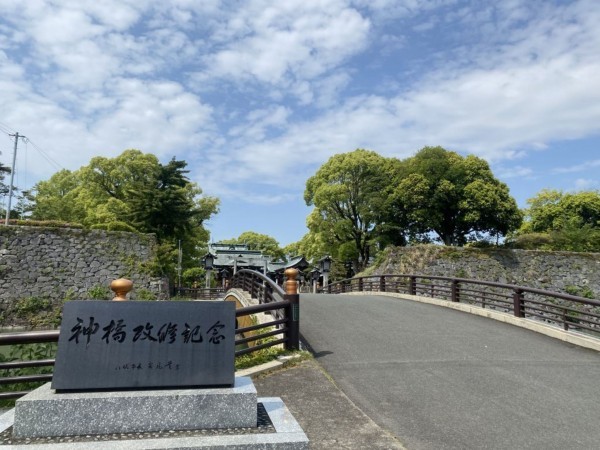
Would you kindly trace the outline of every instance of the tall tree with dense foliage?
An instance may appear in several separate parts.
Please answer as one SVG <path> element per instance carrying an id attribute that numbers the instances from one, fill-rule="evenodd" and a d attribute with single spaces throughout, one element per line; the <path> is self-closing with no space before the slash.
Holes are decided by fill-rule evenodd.
<path id="1" fill-rule="evenodd" d="M 323 242 L 321 234 L 317 233 L 308 232 L 298 241 L 287 245 L 282 249 L 287 258 L 291 258 L 295 256 L 303 256 L 308 260 L 314 262 L 329 254 L 326 243 Z"/>
<path id="2" fill-rule="evenodd" d="M 529 206 L 525 211 L 525 220 L 521 229 L 522 232 L 545 232 L 556 231 L 566 228 L 577 228 L 587 226 L 600 228 L 600 191 L 586 191 L 567 193 L 561 191 L 544 189 L 527 201 Z"/>
<path id="3" fill-rule="evenodd" d="M 447 245 L 462 245 L 481 234 L 496 236 L 503 236 L 519 227 L 522 220 L 522 216 L 506 185 L 495 178 L 486 161 L 473 155 L 463 156 L 440 147 L 425 147 L 414 156 L 403 161 L 403 176 L 391 196 L 396 209 L 399 213 L 397 221 L 407 226 L 414 236 L 427 236 L 434 232 L 437 239 Z"/>
<path id="4" fill-rule="evenodd" d="M 262 252 L 263 254 L 271 256 L 276 259 L 282 258 L 285 256 L 284 252 L 280 247 L 278 241 L 274 238 L 268 235 L 250 231 L 242 232 L 239 237 L 222 241 L 222 243 L 231 244 L 246 244 L 250 250 L 257 250 Z"/>
<path id="5" fill-rule="evenodd" d="M 525 209 L 525 219 L 512 244 L 520 248 L 577 251 L 589 251 L 596 252 L 600 251 L 600 191 L 565 192 L 545 189 L 532 198 L 528 199 L 529 208 Z"/>
<path id="6" fill-rule="evenodd" d="M 95 157 L 85 166 L 76 171 L 61 170 L 48 180 L 37 183 L 33 197 L 32 218 L 40 220 L 57 220 L 80 223 L 89 228 L 96 228 L 155 233 L 161 245 L 162 262 L 167 266 L 167 272 L 173 272 L 176 259 L 176 249 L 180 240 L 184 249 L 184 260 L 191 261 L 198 256 L 199 248 L 208 241 L 208 232 L 202 225 L 218 208 L 218 199 L 201 196 L 202 190 L 187 178 L 186 162 L 174 160 L 162 165 L 154 155 L 142 153 L 138 150 L 127 150 L 115 158 Z"/>
<path id="7" fill-rule="evenodd" d="M 388 160 L 374 152 L 362 149 L 358 149 L 353 152 L 335 155 L 319 168 L 315 175 L 309 178 L 306 184 L 304 198 L 307 205 L 315 205 L 307 220 L 307 224 L 311 233 L 318 234 L 330 254 L 338 259 L 354 261 L 358 269 L 362 270 L 367 264 L 378 235 L 377 227 L 386 198 L 386 189 L 390 181 L 390 164 Z"/>

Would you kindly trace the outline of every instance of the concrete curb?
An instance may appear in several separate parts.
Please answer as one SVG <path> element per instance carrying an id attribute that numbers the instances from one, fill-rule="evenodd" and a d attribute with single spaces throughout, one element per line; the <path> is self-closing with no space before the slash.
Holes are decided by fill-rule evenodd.
<path id="1" fill-rule="evenodd" d="M 339 295 L 371 295 L 386 296 L 444 307 L 488 318 L 523 328 L 575 345 L 600 352 L 600 339 L 593 338 L 576 332 L 569 332 L 562 330 L 558 327 L 533 321 L 531 319 L 519 318 L 507 313 L 495 311 L 472 305 L 448 301 L 434 298 L 387 292 L 370 291 L 368 292 L 357 292 L 338 294 Z"/>
<path id="2" fill-rule="evenodd" d="M 298 355 L 290 355 L 288 356 L 280 356 L 275 360 L 256 366 L 244 369 L 239 370 L 235 372 L 235 377 L 253 376 L 267 372 L 276 369 L 283 367 L 288 361 L 301 357 Z"/>

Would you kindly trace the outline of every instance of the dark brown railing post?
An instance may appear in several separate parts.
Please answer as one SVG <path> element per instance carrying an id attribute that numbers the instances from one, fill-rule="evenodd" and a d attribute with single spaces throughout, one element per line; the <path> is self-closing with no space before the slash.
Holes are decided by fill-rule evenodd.
<path id="1" fill-rule="evenodd" d="M 286 308 L 287 322 L 287 340 L 285 344 L 286 350 L 299 350 L 299 304 L 298 283 L 296 280 L 298 273 L 298 269 L 288 268 L 284 273 L 287 279 L 285 283 L 285 292 L 284 299 L 290 302 L 290 305 Z"/>
<path id="2" fill-rule="evenodd" d="M 513 294 L 513 300 L 514 316 L 522 318 L 524 317 L 523 296 L 523 291 L 524 290 L 515 288 Z"/>
<path id="3" fill-rule="evenodd" d="M 414 276 L 410 276 L 409 279 L 409 295 L 416 295 L 416 277 Z"/>
<path id="4" fill-rule="evenodd" d="M 360 278 L 358 280 L 358 288 L 359 292 L 362 292 L 364 289 L 364 285 L 363 280 L 364 279 Z"/>
<path id="5" fill-rule="evenodd" d="M 460 300 L 460 290 L 459 281 L 453 279 L 451 285 L 451 301 L 454 302 L 459 302 Z"/>
<path id="6" fill-rule="evenodd" d="M 380 276 L 379 285 L 379 289 L 381 292 L 385 292 L 386 291 L 386 287 L 385 278 L 384 276 Z"/>

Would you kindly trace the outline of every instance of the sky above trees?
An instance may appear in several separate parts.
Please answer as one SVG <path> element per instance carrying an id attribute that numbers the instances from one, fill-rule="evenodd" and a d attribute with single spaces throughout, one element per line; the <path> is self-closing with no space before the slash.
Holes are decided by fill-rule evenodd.
<path id="1" fill-rule="evenodd" d="M 207 224 L 215 240 L 235 237 L 246 230 L 272 235 L 283 245 L 302 238 L 309 209 L 302 200 L 306 181 L 331 155 L 365 147 L 387 157 L 407 158 L 428 144 L 487 159 L 495 175 L 508 185 L 521 207 L 542 188 L 572 190 L 600 188 L 600 57 L 600 4 L 596 1 L 510 0 L 495 2 L 400 0 L 259 1 L 123 0 L 90 1 L 0 0 L 0 163 L 11 165 L 13 142 L 8 135 L 17 131 L 31 140 L 20 144 L 15 184 L 24 189 L 64 168 L 76 170 L 95 156 L 115 157 L 130 147 L 153 153 L 165 164 L 173 157 L 188 162 L 189 175 L 207 194 L 221 198 L 221 212 Z"/>

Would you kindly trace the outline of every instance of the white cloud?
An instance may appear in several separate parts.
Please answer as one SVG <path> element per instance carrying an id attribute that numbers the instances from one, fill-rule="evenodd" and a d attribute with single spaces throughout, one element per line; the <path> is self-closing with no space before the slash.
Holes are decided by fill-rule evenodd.
<path id="1" fill-rule="evenodd" d="M 574 187 L 571 191 L 584 191 L 589 190 L 600 189 L 600 181 L 597 179 L 587 179 L 579 178 L 574 181 Z"/>
<path id="2" fill-rule="evenodd" d="M 202 77 L 217 77 L 242 82 L 250 80 L 278 86 L 291 87 L 298 80 L 311 80 L 325 73 L 365 48 L 370 28 L 369 20 L 361 16 L 359 12 L 347 6 L 344 1 L 312 2 L 297 0 L 275 3 L 263 0 L 245 3 L 228 22 L 216 39 L 224 41 L 223 48 L 205 57 L 207 69 Z"/>
<path id="3" fill-rule="evenodd" d="M 557 168 L 552 171 L 555 173 L 572 173 L 584 171 L 588 170 L 595 167 L 600 167 L 600 158 L 599 159 L 587 161 L 581 164 L 574 165 L 566 167 Z"/>
<path id="4" fill-rule="evenodd" d="M 527 177 L 531 177 L 534 173 L 532 169 L 528 167 L 524 167 L 519 165 L 512 167 L 503 167 L 497 172 L 497 176 L 501 179 L 522 178 Z"/>
<path id="5" fill-rule="evenodd" d="M 305 179 L 332 154 L 364 147 L 389 156 L 406 157 L 425 145 L 438 145 L 502 162 L 545 147 L 554 141 L 597 135 L 600 121 L 600 27 L 600 8 L 594 0 L 563 3 L 512 1 L 478 5 L 457 1 L 403 0 L 334 0 L 315 2 L 253 0 L 232 4 L 216 1 L 129 1 L 29 2 L 1 0 L 4 13 L 0 23 L 0 118 L 52 152 L 53 157 L 70 169 L 86 163 L 94 154 L 113 155 L 130 146 L 188 160 L 202 186 L 212 193 L 231 197 L 260 185 L 287 192 L 302 188 Z M 507 169 L 506 178 L 531 176 L 530 168 L 519 166 Z M 38 161 L 30 169 L 46 177 L 51 170 Z M 265 204 L 284 197 L 262 193 L 256 196 Z M 418 43 L 411 41 L 414 29 L 420 30 Z"/>

